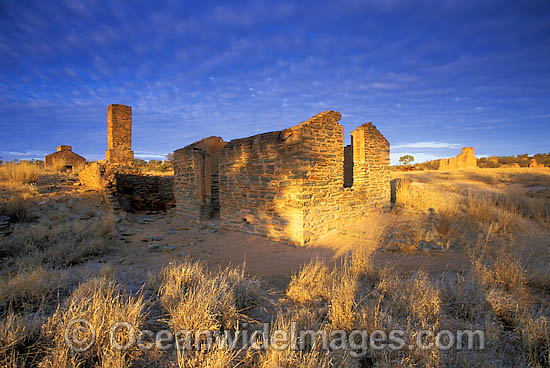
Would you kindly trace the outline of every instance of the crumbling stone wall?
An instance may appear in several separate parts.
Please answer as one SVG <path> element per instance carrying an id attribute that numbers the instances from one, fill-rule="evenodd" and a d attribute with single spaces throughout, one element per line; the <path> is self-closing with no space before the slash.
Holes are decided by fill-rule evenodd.
<path id="1" fill-rule="evenodd" d="M 127 106 L 119 104 L 110 104 L 107 109 L 107 132 L 108 148 L 106 151 L 106 160 L 112 164 L 119 165 L 129 165 L 133 164 L 134 154 L 131 148 L 132 111 L 130 106 Z"/>
<path id="2" fill-rule="evenodd" d="M 332 111 L 326 111 L 296 126 L 283 130 L 235 140 L 225 144 L 220 143 L 223 148 L 216 153 L 219 173 L 220 222 L 222 227 L 246 232 L 296 244 L 304 245 L 349 221 L 363 216 L 378 205 L 389 203 L 390 196 L 389 143 L 376 129 L 372 123 L 363 124 L 354 131 L 352 147 L 347 150 L 352 152 L 351 162 L 346 161 L 347 168 L 351 167 L 352 185 L 344 185 L 344 159 L 343 128 L 339 123 L 340 113 Z M 178 214 L 194 222 L 205 221 L 211 213 L 212 174 L 212 154 L 194 144 L 174 152 L 175 183 L 174 188 Z"/>
<path id="3" fill-rule="evenodd" d="M 343 138 L 343 128 L 338 122 L 341 116 L 337 112 L 321 113 L 304 124 L 307 129 L 306 139 L 303 143 L 307 151 L 311 152 L 314 159 L 305 177 L 304 194 L 306 201 L 304 208 L 304 230 L 302 244 L 306 244 L 322 236 L 331 230 L 335 230 L 350 222 L 365 216 L 376 207 L 389 203 L 391 194 L 390 179 L 389 143 L 378 131 L 372 123 L 366 123 L 355 129 L 352 134 L 353 170 L 353 183 L 351 187 L 344 186 L 343 165 L 344 161 Z M 325 119 L 315 119 L 324 114 Z"/>
<path id="4" fill-rule="evenodd" d="M 84 167 L 86 163 L 86 159 L 83 157 L 73 152 L 72 151 L 72 147 L 68 145 L 61 145 L 57 147 L 57 151 L 48 155 L 44 157 L 44 169 L 63 170 L 67 169 L 72 170 L 80 169 Z"/>
<path id="5" fill-rule="evenodd" d="M 105 162 L 93 162 L 86 166 L 79 174 L 79 179 L 80 183 L 92 189 L 108 191 L 109 197 L 116 201 L 113 205 L 125 211 L 131 212 L 148 211 L 164 211 L 174 206 L 173 185 L 173 176 L 162 176 L 148 175 L 144 174 L 134 167 L 130 167 L 114 166 Z"/>
<path id="6" fill-rule="evenodd" d="M 111 165 L 105 163 L 99 162 L 92 162 L 79 172 L 79 182 L 87 187 L 91 189 L 101 190 L 113 187 L 112 186 L 115 181 L 114 172 Z"/>
<path id="7" fill-rule="evenodd" d="M 148 211 L 161 211 L 166 210 L 174 206 L 173 182 L 173 176 L 160 176 L 145 174 L 133 165 L 133 153 L 131 149 L 131 106 L 113 104 L 108 106 L 107 111 L 108 148 L 106 152 L 106 161 L 93 162 L 86 166 L 79 174 L 80 183 L 86 185 L 87 187 L 108 192 L 108 198 L 112 200 L 113 208 L 120 209 L 131 212 Z"/>
<path id="8" fill-rule="evenodd" d="M 170 208 L 174 205 L 173 188 L 173 176 L 159 176 L 139 174 L 128 174 L 117 172 L 115 174 L 115 185 L 113 195 L 117 200 L 120 207 L 127 212 L 154 211 L 164 211 Z"/>
<path id="9" fill-rule="evenodd" d="M 477 164 L 477 160 L 475 156 L 473 147 L 464 147 L 461 154 L 456 157 L 447 159 L 439 159 L 439 170 L 450 170 L 473 169 L 478 168 Z"/>
<path id="10" fill-rule="evenodd" d="M 543 168 L 546 166 L 543 163 L 539 164 L 534 157 L 533 159 L 531 159 L 528 165 L 529 168 Z"/>

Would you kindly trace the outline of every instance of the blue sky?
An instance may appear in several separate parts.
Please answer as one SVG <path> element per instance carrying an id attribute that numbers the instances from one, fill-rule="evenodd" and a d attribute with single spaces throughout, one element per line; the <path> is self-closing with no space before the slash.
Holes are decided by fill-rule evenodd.
<path id="1" fill-rule="evenodd" d="M 106 106 L 114 102 L 133 106 L 133 148 L 138 158 L 155 159 L 206 136 L 217 135 L 227 140 L 293 126 L 324 110 L 340 110 L 347 145 L 349 133 L 358 125 L 371 120 L 391 142 L 393 163 L 400 155 L 413 154 L 417 161 L 457 155 L 461 146 L 475 146 L 477 155 L 510 155 L 550 151 L 550 1 L 445 1 L 349 0 L 331 1 L 200 1 L 48 1 L 0 0 L 0 160 L 40 158 L 62 144 L 72 145 L 74 151 L 92 160 L 104 158 L 106 143 Z"/>

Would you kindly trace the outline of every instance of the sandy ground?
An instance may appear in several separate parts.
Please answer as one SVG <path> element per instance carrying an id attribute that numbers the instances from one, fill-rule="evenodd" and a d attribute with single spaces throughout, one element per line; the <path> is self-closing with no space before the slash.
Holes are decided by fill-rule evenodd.
<path id="1" fill-rule="evenodd" d="M 223 268 L 228 266 L 245 267 L 246 272 L 262 279 L 273 289 L 283 291 L 292 275 L 300 270 L 302 265 L 317 257 L 338 263 L 343 256 L 340 244 L 316 244 L 306 247 L 299 247 L 244 233 L 220 229 L 215 222 L 201 229 L 189 225 L 173 216 L 165 214 L 129 214 L 117 226 L 119 234 L 119 247 L 112 253 L 100 258 L 92 260 L 92 264 L 109 263 L 116 267 L 117 275 L 128 282 L 134 281 L 137 287 L 148 278 L 147 273 L 154 274 L 168 263 L 181 261 L 189 257 L 203 261 L 212 269 Z M 377 267 L 391 266 L 400 268 L 404 271 L 415 271 L 421 268 L 429 272 L 463 269 L 469 265 L 468 258 L 463 251 L 433 252 L 399 252 L 375 251 L 373 259 Z M 393 213 L 384 214 L 391 219 Z"/>

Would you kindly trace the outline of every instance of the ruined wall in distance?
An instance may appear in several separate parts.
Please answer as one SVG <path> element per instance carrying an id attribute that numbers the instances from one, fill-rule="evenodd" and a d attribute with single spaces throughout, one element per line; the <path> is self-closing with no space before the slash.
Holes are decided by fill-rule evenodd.
<path id="1" fill-rule="evenodd" d="M 477 164 L 477 160 L 474 153 L 474 147 L 464 147 L 461 154 L 456 157 L 447 159 L 439 159 L 439 170 L 452 170 L 473 169 L 478 168 Z"/>
<path id="2" fill-rule="evenodd" d="M 72 151 L 72 147 L 67 145 L 62 145 L 57 147 L 57 151 L 48 155 L 44 157 L 44 169 L 62 170 L 69 167 L 73 170 L 81 169 L 85 167 L 86 162 L 85 158 L 73 152 Z"/>

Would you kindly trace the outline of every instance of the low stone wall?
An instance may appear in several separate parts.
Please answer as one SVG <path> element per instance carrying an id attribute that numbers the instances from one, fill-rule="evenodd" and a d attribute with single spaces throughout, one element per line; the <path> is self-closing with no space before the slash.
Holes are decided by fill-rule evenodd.
<path id="1" fill-rule="evenodd" d="M 81 184 L 91 189 L 102 190 L 112 188 L 114 184 L 114 172 L 111 165 L 99 162 L 92 162 L 87 165 L 84 169 L 79 172 L 79 180 Z"/>
<path id="2" fill-rule="evenodd" d="M 79 177 L 80 183 L 92 189 L 108 191 L 109 197 L 116 200 L 116 207 L 129 212 L 150 211 L 163 211 L 175 206 L 173 191 L 173 176 L 156 176 L 143 174 L 136 168 L 129 166 L 112 165 L 108 163 L 99 162 L 95 162 L 90 164 L 79 173 Z"/>
<path id="3" fill-rule="evenodd" d="M 116 184 L 113 194 L 122 209 L 128 212 L 153 211 L 164 211 L 174 206 L 173 185 L 173 176 L 155 176 L 115 173 L 115 178 Z"/>

